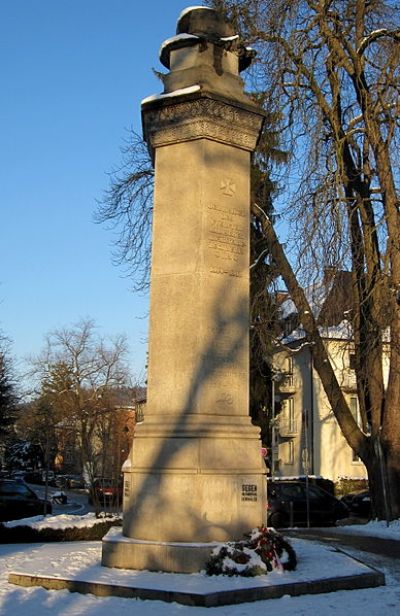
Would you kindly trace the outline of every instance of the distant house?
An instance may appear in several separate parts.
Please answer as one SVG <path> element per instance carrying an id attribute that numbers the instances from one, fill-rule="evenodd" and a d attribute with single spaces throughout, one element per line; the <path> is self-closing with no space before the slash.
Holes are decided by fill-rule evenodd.
<path id="1" fill-rule="evenodd" d="M 313 363 L 311 349 L 307 343 L 294 305 L 288 296 L 281 295 L 281 318 L 283 334 L 274 357 L 274 403 L 275 415 L 272 432 L 271 471 L 273 475 L 281 476 L 311 474 L 318 475 L 336 481 L 339 477 L 366 478 L 367 474 L 364 465 L 348 445 L 341 432 Z M 350 322 L 351 300 L 351 273 L 342 271 L 327 270 L 323 281 L 305 290 L 328 352 L 339 383 L 355 418 L 359 422 L 359 407 L 354 366 L 354 347 Z"/>
<path id="2" fill-rule="evenodd" d="M 145 402 L 145 388 L 136 388 L 132 390 L 114 392 L 114 403 L 103 408 L 94 410 L 91 419 L 93 426 L 91 433 L 91 443 L 92 459 L 86 463 L 92 468 L 90 470 L 83 468 L 80 423 L 79 415 L 72 415 L 57 424 L 56 428 L 57 452 L 54 465 L 56 470 L 63 473 L 82 473 L 89 476 L 116 477 L 120 476 L 122 464 L 128 456 L 132 443 L 136 423 L 143 421 Z"/>

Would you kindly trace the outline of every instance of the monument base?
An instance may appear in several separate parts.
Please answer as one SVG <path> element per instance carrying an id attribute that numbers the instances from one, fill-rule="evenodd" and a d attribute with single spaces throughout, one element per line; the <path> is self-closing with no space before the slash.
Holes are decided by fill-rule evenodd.
<path id="1" fill-rule="evenodd" d="M 205 565 L 213 549 L 219 543 L 190 543 L 146 541 L 125 537 L 118 528 L 111 528 L 102 541 L 102 565 L 107 567 L 140 570 L 159 571 L 175 573 L 196 573 L 205 569 Z"/>

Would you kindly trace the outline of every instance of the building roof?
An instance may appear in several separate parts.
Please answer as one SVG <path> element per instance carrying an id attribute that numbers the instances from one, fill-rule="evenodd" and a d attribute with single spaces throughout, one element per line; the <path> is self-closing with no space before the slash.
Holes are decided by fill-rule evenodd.
<path id="1" fill-rule="evenodd" d="M 316 282 L 304 289 L 305 294 L 313 314 L 318 324 L 321 335 L 326 338 L 348 340 L 352 338 L 352 328 L 350 319 L 352 307 L 352 281 L 351 272 L 343 271 L 332 268 L 326 268 L 324 275 L 324 279 Z M 305 332 L 301 325 L 295 304 L 287 293 L 285 299 L 281 296 L 281 314 L 283 334 L 281 341 L 285 344 L 300 340 L 306 336 Z"/>

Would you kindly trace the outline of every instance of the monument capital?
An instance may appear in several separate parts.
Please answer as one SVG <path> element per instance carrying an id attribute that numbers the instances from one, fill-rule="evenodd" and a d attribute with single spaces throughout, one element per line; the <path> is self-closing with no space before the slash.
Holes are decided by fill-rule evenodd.
<path id="1" fill-rule="evenodd" d="M 143 109 L 143 128 L 145 138 L 151 149 L 170 144 L 196 139 L 205 138 L 238 147 L 251 152 L 255 149 L 264 119 L 264 115 L 260 112 L 255 113 L 254 108 L 241 105 L 234 105 L 223 98 L 200 91 L 194 90 L 174 98 L 163 99 L 157 104 L 149 105 Z"/>

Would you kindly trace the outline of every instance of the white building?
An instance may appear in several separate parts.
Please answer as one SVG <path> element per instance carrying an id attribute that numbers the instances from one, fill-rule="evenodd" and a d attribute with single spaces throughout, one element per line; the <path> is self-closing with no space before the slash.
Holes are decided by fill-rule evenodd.
<path id="1" fill-rule="evenodd" d="M 274 396 L 276 413 L 274 421 L 271 470 L 274 476 L 288 476 L 308 474 L 317 475 L 336 481 L 341 477 L 367 478 L 366 468 L 348 445 L 342 434 L 312 361 L 312 347 L 307 343 L 293 303 L 289 298 L 282 302 L 282 319 L 285 329 L 285 335 L 274 357 Z M 354 368 L 354 351 L 350 324 L 348 319 L 351 306 L 350 273 L 328 271 L 324 281 L 307 289 L 308 300 L 320 326 L 320 331 L 326 346 L 339 383 L 355 417 L 359 420 L 359 409 Z"/>

